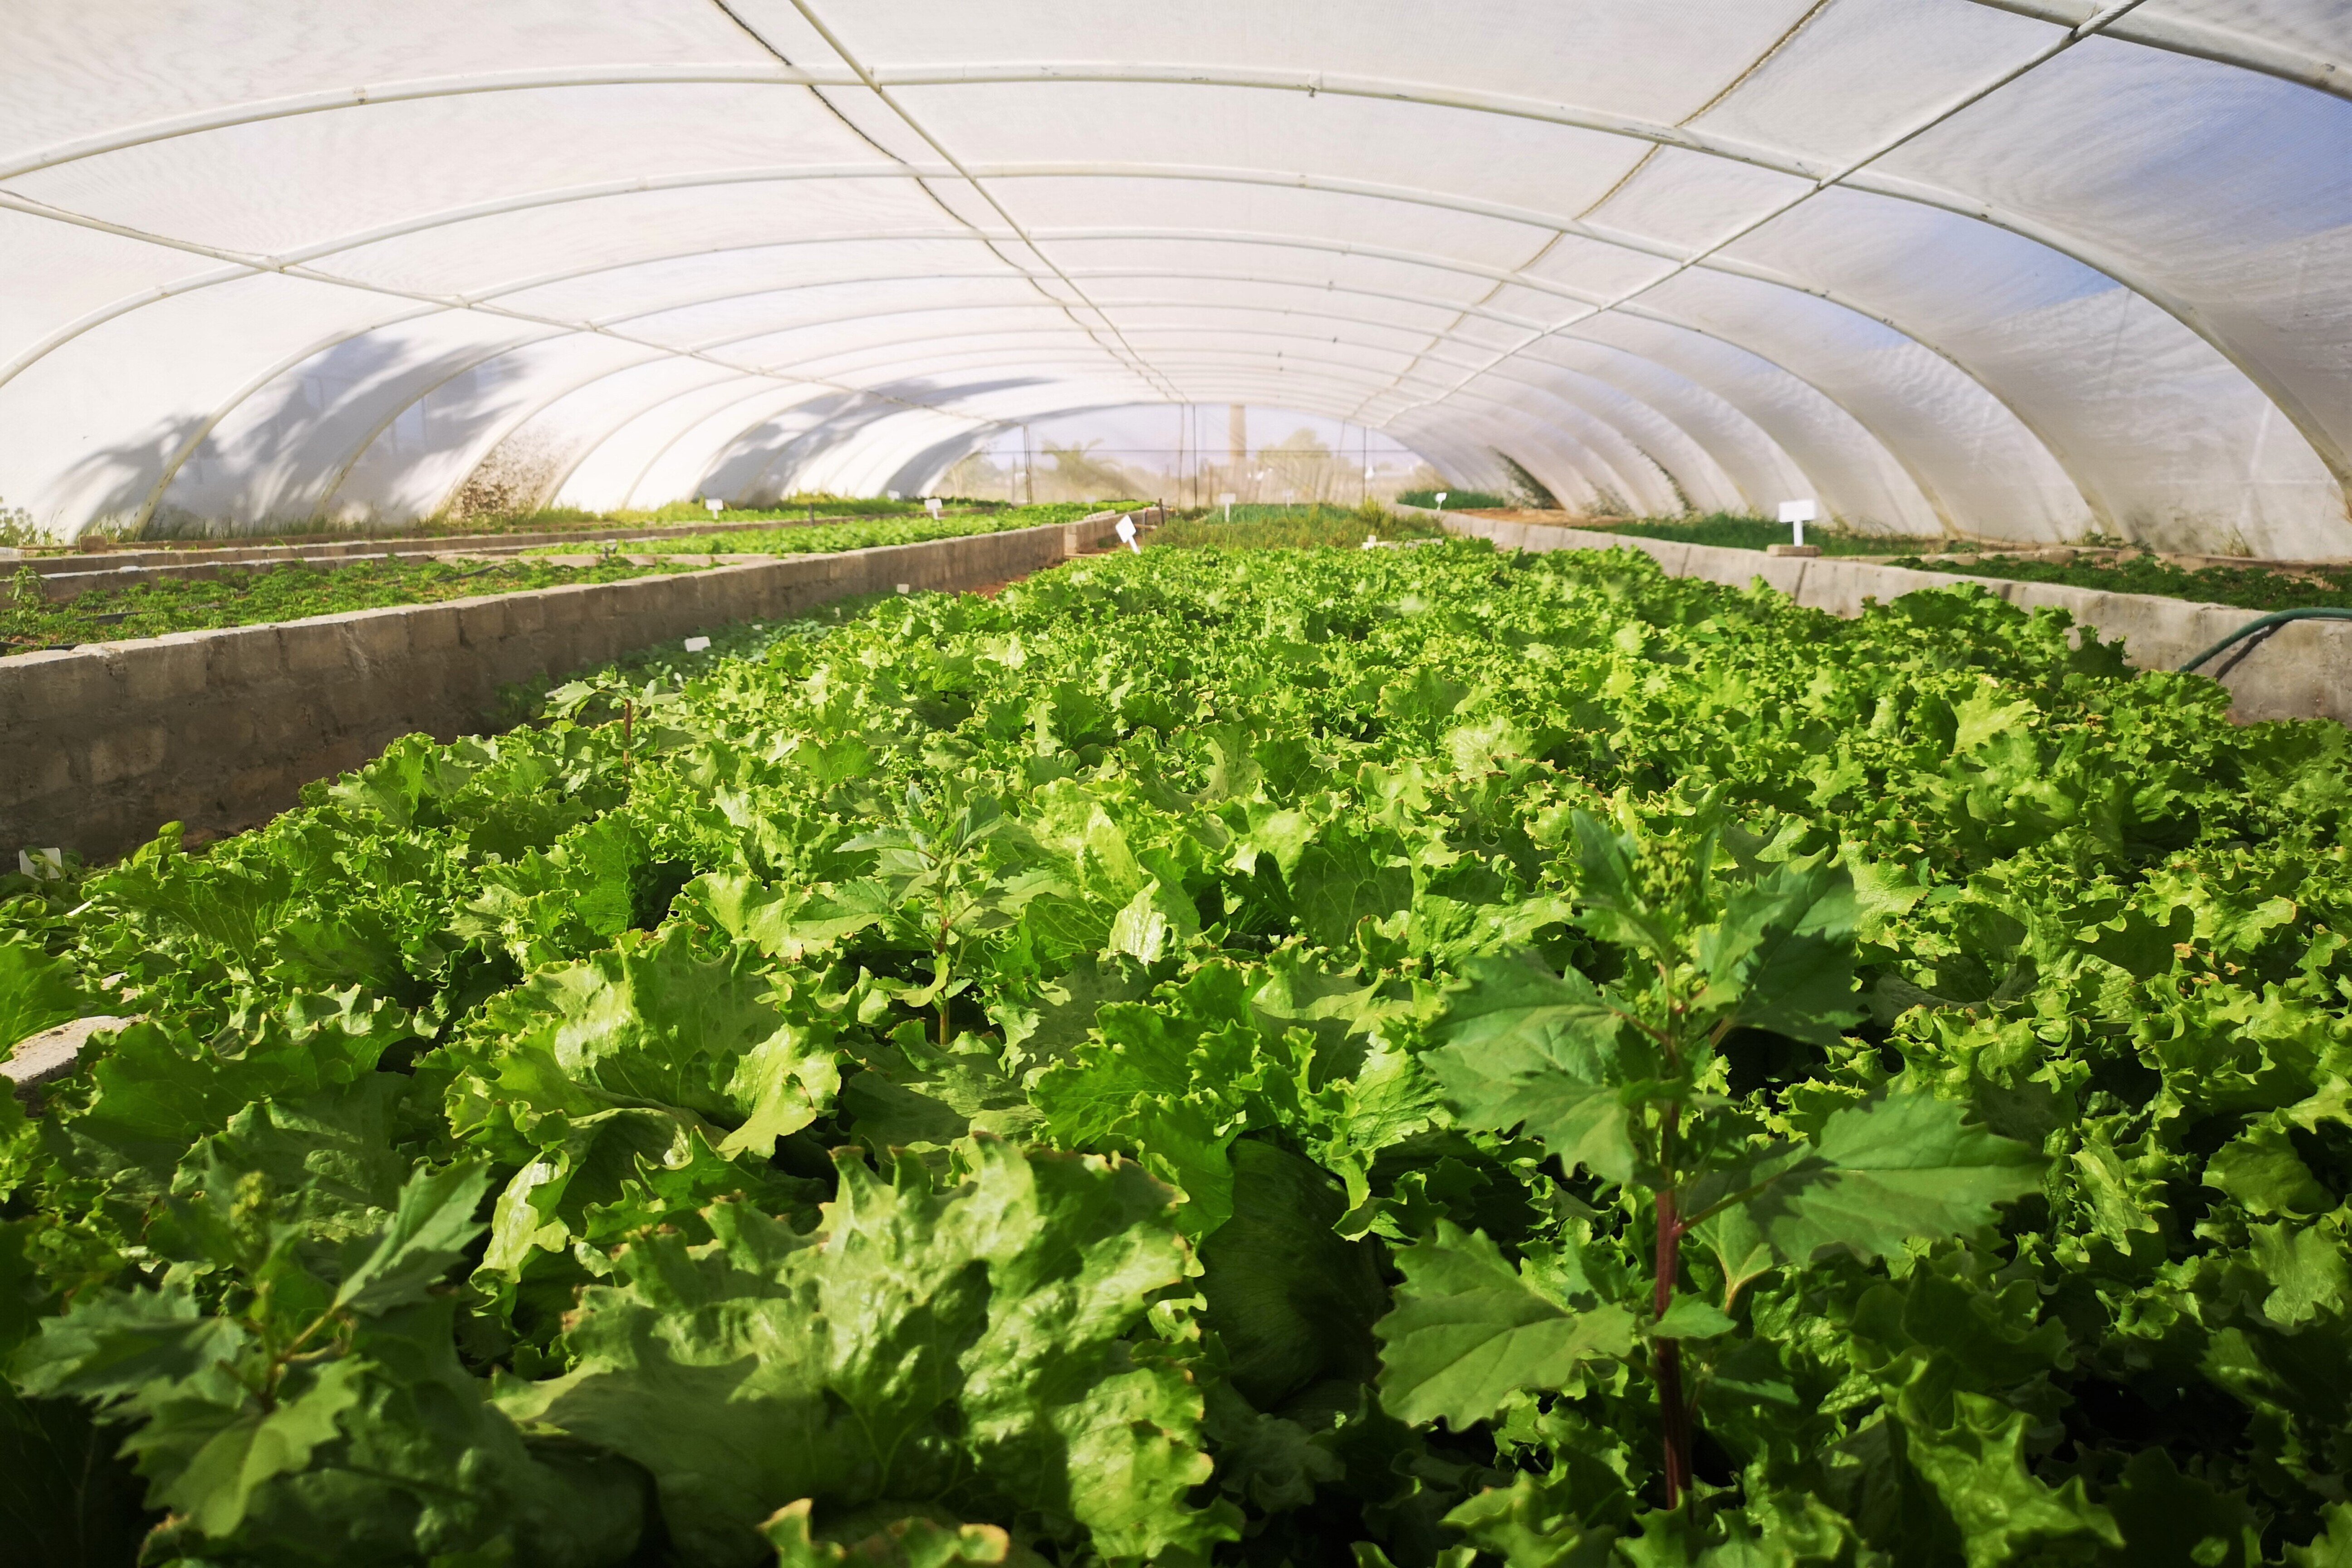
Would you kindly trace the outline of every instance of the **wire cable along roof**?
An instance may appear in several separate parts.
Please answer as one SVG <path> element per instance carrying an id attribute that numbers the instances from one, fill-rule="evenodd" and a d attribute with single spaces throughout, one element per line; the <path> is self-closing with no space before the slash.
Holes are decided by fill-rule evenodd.
<path id="1" fill-rule="evenodd" d="M 352 0 L 337 5 L 0 2 L 0 500 L 49 531 L 400 521 L 436 513 L 487 474 L 545 501 L 602 509 L 811 490 L 919 489 L 1012 422 L 1137 404 L 1270 404 L 1375 427 L 1471 485 L 1522 466 L 1571 507 L 1606 493 L 1643 512 L 1763 509 L 1799 495 L 1865 529 L 2057 541 L 2099 532 L 2166 547 L 2291 558 L 2352 552 L 2352 7 L 2341 0 L 1498 0 L 1471 5 L 1363 0 L 1110 7 L 832 0 Z"/>

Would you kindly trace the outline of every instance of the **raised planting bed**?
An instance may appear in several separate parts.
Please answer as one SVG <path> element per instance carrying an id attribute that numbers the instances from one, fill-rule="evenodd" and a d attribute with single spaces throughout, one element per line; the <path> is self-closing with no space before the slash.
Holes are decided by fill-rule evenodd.
<path id="1" fill-rule="evenodd" d="M 471 540 L 384 542 L 384 548 L 369 548 L 373 542 L 322 547 L 253 547 L 74 556 L 57 556 L 16 562 L 17 597 L 65 601 L 93 594 L 173 583 L 230 582 L 290 564 L 322 571 L 419 559 L 471 563 L 523 553 L 576 552 L 582 544 L 602 544 L 597 553 L 612 556 L 626 542 L 633 557 L 665 552 L 775 555 L 867 548 L 1079 521 L 1094 509 L 1076 504 L 1000 509 L 993 511 L 902 518 L 849 518 L 814 522 L 773 519 L 697 528 L 591 531 L 570 534 L 484 536 Z M 230 617 L 205 624 L 243 625 L 231 598 L 221 602 Z M 188 601 L 222 599 L 217 593 L 182 595 Z M 38 576 L 38 584 L 26 584 L 27 571 Z"/>
<path id="2" fill-rule="evenodd" d="M 868 520 L 813 527 L 798 524 L 703 532 L 678 531 L 631 545 L 633 554 L 781 554 L 909 543 L 1123 515 L 1142 516 L 1150 508 L 1104 509 L 1089 503 L 1050 503 L 978 514 Z"/>
<path id="3" fill-rule="evenodd" d="M 1919 569 L 2080 587 L 2104 592 L 2155 595 L 2261 611 L 2352 605 L 2352 561 L 2259 561 L 2245 557 L 2153 552 L 2135 546 L 2038 544 L 1984 541 L 1958 545 L 1944 539 L 1862 534 L 1836 528 L 1807 528 L 1806 542 L 1817 553 Z M 1554 525 L 1714 548 L 1761 551 L 1791 542 L 1790 527 L 1759 519 L 1722 515 L 1696 520 L 1585 520 Z M 1512 522 L 1552 523 L 1539 513 L 1482 513 Z"/>
<path id="4" fill-rule="evenodd" d="M 1790 526 L 1754 517 L 1717 514 L 1702 518 L 1632 520 L 1590 519 L 1574 525 L 1595 531 L 1716 548 L 1762 552 L 1772 546 L 1790 544 L 1793 537 Z M 1864 534 L 1832 526 L 1807 526 L 1804 542 L 1825 556 L 1887 557 L 1906 552 L 1933 551 L 1946 546 L 1943 538 Z M 1541 519 L 1520 513 L 1512 521 L 1541 522 Z"/>
<path id="5" fill-rule="evenodd" d="M 1976 592 L 1916 594 L 1845 619 L 1617 556 L 1440 542 L 1412 550 L 1114 552 L 979 597 L 892 597 L 857 621 L 661 681 L 636 671 L 578 682 L 546 725 L 445 747 L 414 737 L 264 827 L 191 857 L 165 838 L 103 873 L 9 882 L 0 910 L 0 1016 L 23 1033 L 110 1016 L 0 1148 L 8 1427 L 41 1458 L 9 1474 L 16 1549 L 140 1537 L 154 1563 L 743 1567 L 758 1563 L 2321 1563 L 2352 1545 L 2346 1473 L 2352 764 L 2337 725 L 2232 726 L 2211 682 L 2128 670 L 2110 645 Z"/>
<path id="6" fill-rule="evenodd" d="M 738 515 L 730 521 L 724 513 L 715 520 L 695 523 L 614 523 L 404 535 L 320 536 L 237 542 L 157 541 L 89 547 L 36 547 L 0 554 L 11 566 L 27 564 L 45 575 L 141 566 L 331 559 L 383 555 L 437 555 L 454 552 L 523 550 L 543 544 L 655 539 L 687 533 L 771 530 L 788 526 L 861 521 L 859 516 Z"/>
<path id="7" fill-rule="evenodd" d="M 246 826 L 293 803 L 301 785 L 356 765 L 397 736 L 417 731 L 447 739 L 500 722 L 502 689 L 599 664 L 629 651 L 738 621 L 776 619 L 837 598 L 909 588 L 957 590 L 1003 583 L 1058 562 L 1108 537 L 1115 518 L 883 548 L 802 555 L 718 567 L 640 568 L 627 579 L 97 644 L 0 659 L 0 855 L 23 846 L 66 847 L 93 860 L 122 853 L 174 819 L 206 834 Z"/>
<path id="8" fill-rule="evenodd" d="M 2133 551 L 2095 551 L 2056 547 L 2027 553 L 1950 555 L 1893 562 L 1967 575 L 2057 584 L 2115 593 L 2158 595 L 2261 612 L 2308 607 L 2352 607 L 2352 562 L 2253 562 L 2240 558 L 2154 554 Z"/>
<path id="9" fill-rule="evenodd" d="M 359 609 L 424 604 L 564 585 L 609 583 L 685 567 L 644 557 L 591 555 L 578 558 L 351 558 L 330 562 L 216 563 L 39 578 L 20 573 L 0 594 L 0 657 L 71 647 L 83 644 L 298 619 Z"/>
<path id="10" fill-rule="evenodd" d="M 1151 536 L 1154 546 L 1225 549 L 1359 547 L 1369 538 L 1393 540 L 1444 537 L 1442 528 L 1412 514 L 1385 510 L 1308 505 L 1235 505 L 1229 520 L 1223 508 L 1175 516 Z"/>
<path id="11" fill-rule="evenodd" d="M 405 525 L 403 531 L 354 531 L 329 528 L 289 533 L 142 539 L 126 542 L 94 534 L 66 543 L 0 546 L 0 561 L 30 560 L 38 569 L 82 570 L 83 563 L 144 563 L 206 558 L 229 560 L 315 558 L 351 553 L 432 553 L 456 549 L 523 547 L 536 543 L 658 537 L 667 533 L 734 529 L 770 529 L 790 525 L 928 515 L 921 501 L 829 496 L 790 500 L 767 508 L 723 508 L 714 515 L 699 504 L 679 503 L 651 510 L 594 514 L 568 510 Z M 949 516 L 1013 510 L 994 502 L 952 501 L 943 508 Z"/>
<path id="12" fill-rule="evenodd" d="M 1633 549 L 1658 562 L 1668 572 L 1739 587 L 1759 579 L 1804 605 L 1850 617 L 1874 601 L 1884 602 L 1928 589 L 1965 585 L 2020 606 L 2063 609 L 2077 623 L 2121 644 L 2128 664 L 2144 669 L 2173 669 L 2244 627 L 2255 617 L 2245 608 L 2035 582 L 1910 569 L 1855 559 L 1774 558 L 1746 551 L 1448 514 L 1444 526 L 1454 532 L 1533 552 Z M 2352 623 L 2305 621 L 2276 627 L 2238 645 L 2202 668 L 2227 687 L 2241 721 L 2317 717 L 2352 722 Z"/>

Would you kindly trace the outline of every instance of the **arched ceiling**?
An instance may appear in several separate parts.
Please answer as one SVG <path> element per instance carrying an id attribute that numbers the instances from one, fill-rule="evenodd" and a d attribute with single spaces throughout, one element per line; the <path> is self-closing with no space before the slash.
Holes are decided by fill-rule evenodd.
<path id="1" fill-rule="evenodd" d="M 1270 403 L 1375 426 L 1475 481 L 1506 453 L 1570 499 L 1610 492 L 1649 509 L 1753 507 L 1807 493 L 1864 527 L 2055 540 L 2097 531 L 2171 546 L 2289 557 L 2352 554 L 2352 8 L 2336 0 L 1495 0 L 1478 6 L 1328 0 L 1150 7 L 824 0 L 357 0 L 323 10 L 244 0 L 0 2 L 0 499 L 55 531 L 194 521 L 239 528 L 432 514 L 475 478 L 591 508 L 881 483 L 1047 413 L 1149 402 Z"/>

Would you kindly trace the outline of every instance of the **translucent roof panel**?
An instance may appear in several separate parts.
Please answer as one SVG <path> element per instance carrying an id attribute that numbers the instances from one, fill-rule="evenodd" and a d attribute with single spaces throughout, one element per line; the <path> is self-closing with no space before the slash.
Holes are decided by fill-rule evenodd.
<path id="1" fill-rule="evenodd" d="M 1864 530 L 2056 542 L 2102 533 L 2169 548 L 2294 558 L 2352 555 L 2352 10 L 2336 0 L 1508 0 L 1475 6 L 1331 0 L 1073 9 L 1044 0 L 360 0 L 325 15 L 260 2 L 19 4 L 0 58 L 0 501 L 48 531 L 256 531 L 325 521 L 385 526 L 452 510 L 766 499 L 810 488 L 924 490 L 958 473 L 1015 492 L 1041 427 L 1098 410 L 1112 447 L 1154 406 L 1177 432 L 1171 483 L 1219 445 L 1218 408 L 1283 409 L 1341 486 L 1357 437 L 1489 489 L 1524 471 L 1570 505 L 1760 511 L 1805 495 Z"/>

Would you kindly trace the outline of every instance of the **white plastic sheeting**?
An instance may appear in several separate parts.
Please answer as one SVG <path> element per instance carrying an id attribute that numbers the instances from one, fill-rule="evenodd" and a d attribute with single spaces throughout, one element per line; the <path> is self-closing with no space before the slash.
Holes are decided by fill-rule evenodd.
<path id="1" fill-rule="evenodd" d="M 1501 483 L 1507 455 L 1570 503 L 1763 510 L 1798 494 L 1866 529 L 2055 540 L 2101 531 L 2164 546 L 2291 557 L 2352 554 L 2352 6 L 2341 0 L 1289 0 L 1076 7 L 1037 0 L 350 0 L 322 8 L 242 0 L 0 0 L 0 499 L 52 531 L 401 521 L 460 505 L 646 506 L 706 493 L 749 500 L 805 488 L 917 490 L 1019 420 L 1135 403 L 1263 403 L 1378 428 L 1472 484 Z"/>

